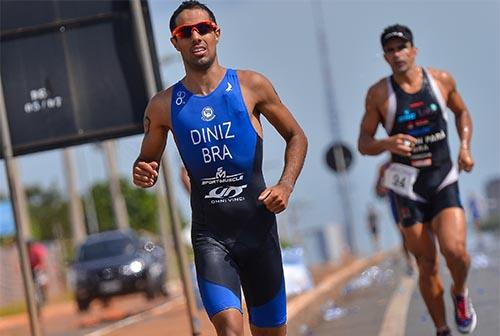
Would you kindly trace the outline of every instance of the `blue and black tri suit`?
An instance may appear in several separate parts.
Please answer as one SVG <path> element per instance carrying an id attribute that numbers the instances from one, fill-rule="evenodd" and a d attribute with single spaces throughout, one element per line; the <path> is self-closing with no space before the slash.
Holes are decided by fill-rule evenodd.
<path id="1" fill-rule="evenodd" d="M 241 288 L 243 289 L 251 323 L 262 328 L 277 327 L 286 323 L 286 299 L 282 263 L 275 216 L 257 198 L 266 187 L 262 172 L 262 140 L 253 127 L 243 99 L 236 70 L 228 69 L 224 77 L 215 90 L 207 96 L 194 95 L 179 82 L 174 85 L 171 106 L 173 132 L 178 149 L 191 180 L 192 238 L 198 282 L 204 307 L 210 317 L 226 309 L 235 308 L 241 311 Z"/>
<path id="2" fill-rule="evenodd" d="M 410 166 L 418 169 L 418 176 L 413 186 L 413 191 L 411 195 L 401 195 L 396 192 L 394 194 L 398 210 L 398 216 L 402 225 L 406 227 L 411 226 L 416 223 L 428 222 L 442 210 L 451 207 L 462 207 L 459 196 L 458 179 L 458 170 L 451 160 L 448 139 L 446 103 L 432 75 L 422 67 L 423 79 L 421 90 L 413 94 L 406 93 L 395 81 L 392 75 L 386 79 L 389 105 L 385 122 L 386 132 L 391 136 L 401 133 L 410 135 L 416 138 L 417 142 L 409 158 L 392 153 L 391 162 Z"/>

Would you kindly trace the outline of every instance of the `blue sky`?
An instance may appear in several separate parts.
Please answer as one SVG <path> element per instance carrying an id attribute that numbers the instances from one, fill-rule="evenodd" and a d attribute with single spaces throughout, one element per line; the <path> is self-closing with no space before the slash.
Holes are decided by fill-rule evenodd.
<path id="1" fill-rule="evenodd" d="M 375 200 L 372 192 L 376 168 L 387 156 L 361 157 L 356 151 L 359 123 L 364 110 L 364 99 L 367 88 L 377 80 L 389 74 L 390 69 L 383 59 L 379 42 L 379 33 L 388 25 L 396 23 L 406 24 L 413 30 L 416 45 L 419 49 L 418 64 L 447 70 L 451 72 L 470 111 L 474 124 L 472 148 L 476 166 L 472 174 L 462 174 L 460 184 L 463 202 L 472 190 L 481 196 L 486 181 L 500 174 L 500 104 L 499 100 L 500 54 L 500 1 L 405 1 L 327 1 L 323 5 L 334 88 L 332 93 L 339 116 L 343 139 L 356 153 L 349 179 L 357 244 L 363 253 L 370 249 L 365 222 L 367 205 L 374 203 L 381 214 L 383 243 L 386 247 L 395 244 L 398 237 L 390 220 L 388 208 L 384 202 Z M 307 231 L 309 227 L 342 222 L 342 209 L 339 201 L 335 177 L 324 164 L 324 153 L 333 137 L 329 124 L 326 101 L 323 88 L 312 6 L 308 1 L 241 1 L 206 1 L 214 12 L 222 31 L 218 52 L 220 62 L 223 66 L 254 70 L 262 73 L 272 81 L 282 100 L 296 117 L 308 136 L 310 145 L 307 160 L 293 195 L 291 206 L 295 208 L 300 229 Z M 20 157 L 22 181 L 26 184 L 56 185 L 63 190 L 62 156 L 58 150 Z M 176 55 L 169 41 L 168 20 L 179 2 L 154 0 L 150 2 L 158 55 Z M 94 145 L 76 146 L 79 182 L 81 190 L 97 179 L 105 179 L 104 159 Z M 269 184 L 275 183 L 281 172 L 284 142 L 264 120 L 264 173 Z M 118 140 L 118 159 L 122 175 L 129 177 L 130 167 L 139 150 L 140 136 Z M 174 61 L 161 68 L 165 83 L 171 84 L 180 79 L 184 72 L 180 58 L 175 56 Z M 450 144 L 455 160 L 459 143 L 452 117 L 449 124 Z M 174 173 L 181 164 L 170 137 L 168 153 Z M 179 190 L 178 197 L 185 214 L 189 215 L 188 198 Z M 0 168 L 0 191 L 6 192 L 7 186 L 3 164 Z M 292 220 L 292 210 L 279 216 L 280 226 Z M 385 136 L 380 128 L 377 136 Z"/>

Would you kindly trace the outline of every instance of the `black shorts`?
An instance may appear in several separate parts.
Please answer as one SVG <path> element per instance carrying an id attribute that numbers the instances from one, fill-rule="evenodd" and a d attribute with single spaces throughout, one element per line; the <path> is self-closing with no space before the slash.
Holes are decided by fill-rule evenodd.
<path id="1" fill-rule="evenodd" d="M 403 227 L 409 227 L 417 223 L 422 223 L 431 221 L 442 209 L 456 207 L 463 208 L 460 200 L 458 182 L 455 182 L 434 193 L 429 193 L 425 195 L 425 203 L 407 198 L 397 194 L 394 194 L 398 211 L 398 216 Z"/>
<path id="2" fill-rule="evenodd" d="M 393 215 L 394 223 L 397 225 L 399 225 L 398 211 L 396 201 L 396 193 L 395 193 L 391 190 L 389 190 L 387 196 L 389 199 L 389 200 L 391 211 L 392 217 Z"/>
<path id="3" fill-rule="evenodd" d="M 198 232 L 192 235 L 198 285 L 204 306 L 210 318 L 223 310 L 234 308 L 242 312 L 241 299 L 241 287 L 244 293 L 251 324 L 261 328 L 270 328 L 282 326 L 286 323 L 286 299 L 284 279 L 280 246 L 276 230 L 271 230 L 259 245 L 251 247 L 239 242 L 225 243 L 205 233 Z"/>

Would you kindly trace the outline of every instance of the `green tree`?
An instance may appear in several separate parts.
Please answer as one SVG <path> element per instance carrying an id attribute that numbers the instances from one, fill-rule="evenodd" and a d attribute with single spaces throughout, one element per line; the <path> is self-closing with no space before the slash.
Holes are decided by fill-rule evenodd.
<path id="1" fill-rule="evenodd" d="M 138 230 L 144 230 L 157 233 L 157 205 L 156 198 L 154 194 L 144 189 L 138 188 L 130 184 L 127 180 L 122 178 L 120 182 L 122 192 L 127 208 L 131 228 Z M 92 194 L 96 207 L 96 211 L 100 228 L 101 231 L 113 229 L 117 227 L 115 222 L 108 182 L 100 182 L 93 185 L 91 189 Z"/>
<path id="2" fill-rule="evenodd" d="M 128 183 L 123 178 L 121 181 L 122 190 L 125 200 L 127 208 L 129 214 L 130 224 L 133 229 L 138 230 L 142 229 L 151 232 L 158 233 L 158 217 L 157 200 L 155 194 L 142 188 L 138 188 Z"/>
<path id="3" fill-rule="evenodd" d="M 35 239 L 40 240 L 48 240 L 66 238 L 71 237 L 68 213 L 68 204 L 63 198 L 60 192 L 55 186 L 51 186 L 49 189 L 45 190 L 38 185 L 26 187 L 26 192 L 29 210 L 32 234 Z"/>
<path id="4" fill-rule="evenodd" d="M 108 184 L 104 182 L 100 182 L 94 184 L 91 188 L 91 196 L 93 199 L 95 205 L 95 209 L 99 226 L 99 231 L 103 231 L 110 230 L 116 227 L 113 218 L 113 213 L 109 188 Z"/>

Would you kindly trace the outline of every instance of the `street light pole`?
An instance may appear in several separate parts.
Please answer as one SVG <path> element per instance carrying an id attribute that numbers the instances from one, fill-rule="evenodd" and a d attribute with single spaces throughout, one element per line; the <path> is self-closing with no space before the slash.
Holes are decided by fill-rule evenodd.
<path id="1" fill-rule="evenodd" d="M 189 270 L 187 266 L 187 256 L 180 239 L 180 223 L 175 201 L 168 160 L 165 153 L 162 158 L 161 171 L 161 175 L 163 176 L 168 208 L 175 248 L 179 266 L 183 288 L 186 299 L 192 335 L 200 335 L 200 324 L 197 316 L 196 307 L 193 290 L 189 276 Z M 140 0 L 131 0 L 131 5 L 134 21 L 135 32 L 138 40 L 141 61 L 146 81 L 148 96 L 152 97 L 158 90 L 155 79 L 153 70 L 152 57 L 146 31 Z"/>
<path id="2" fill-rule="evenodd" d="M 108 140 L 101 143 L 105 156 L 111 195 L 112 206 L 115 217 L 117 228 L 121 230 L 127 230 L 130 228 L 129 219 L 126 203 L 124 199 L 120 182 L 118 169 L 116 164 L 114 140 Z"/>
<path id="3" fill-rule="evenodd" d="M 66 179 L 68 196 L 70 208 L 70 217 L 71 221 L 70 225 L 72 234 L 73 246 L 75 247 L 85 239 L 86 233 L 84 221 L 84 215 L 80 196 L 78 192 L 75 169 L 74 153 L 72 148 L 65 148 L 63 151 L 64 170 Z"/>
<path id="4" fill-rule="evenodd" d="M 26 225 L 23 221 L 22 211 L 20 206 L 21 190 L 19 183 L 15 183 L 15 176 L 16 172 L 14 162 L 12 147 L 4 97 L 2 81 L 0 75 L 0 113 L 1 147 L 2 154 L 5 162 L 7 177 L 14 216 L 16 229 L 16 236 L 25 293 L 26 302 L 28 309 L 29 320 L 31 333 L 34 336 L 42 336 L 38 315 L 38 310 L 36 305 L 34 285 L 32 280 L 31 271 L 28 259 L 28 253 L 26 243 L 26 238 L 24 229 Z"/>
<path id="5" fill-rule="evenodd" d="M 337 108 L 334 99 L 333 84 L 332 75 L 329 58 L 329 51 L 326 39 L 323 17 L 323 11 L 321 7 L 321 0 L 317 0 L 312 3 L 314 11 L 314 21 L 316 25 L 316 35 L 318 39 L 319 52 L 322 70 L 323 80 L 323 84 L 332 133 L 333 142 L 338 142 L 342 139 L 340 123 Z M 344 228 L 347 246 L 351 253 L 356 254 L 356 249 L 353 232 L 352 207 L 350 197 L 349 183 L 344 154 L 340 146 L 336 146 L 334 155 L 336 168 L 338 166 L 338 176 L 337 185 L 344 216 Z"/>

